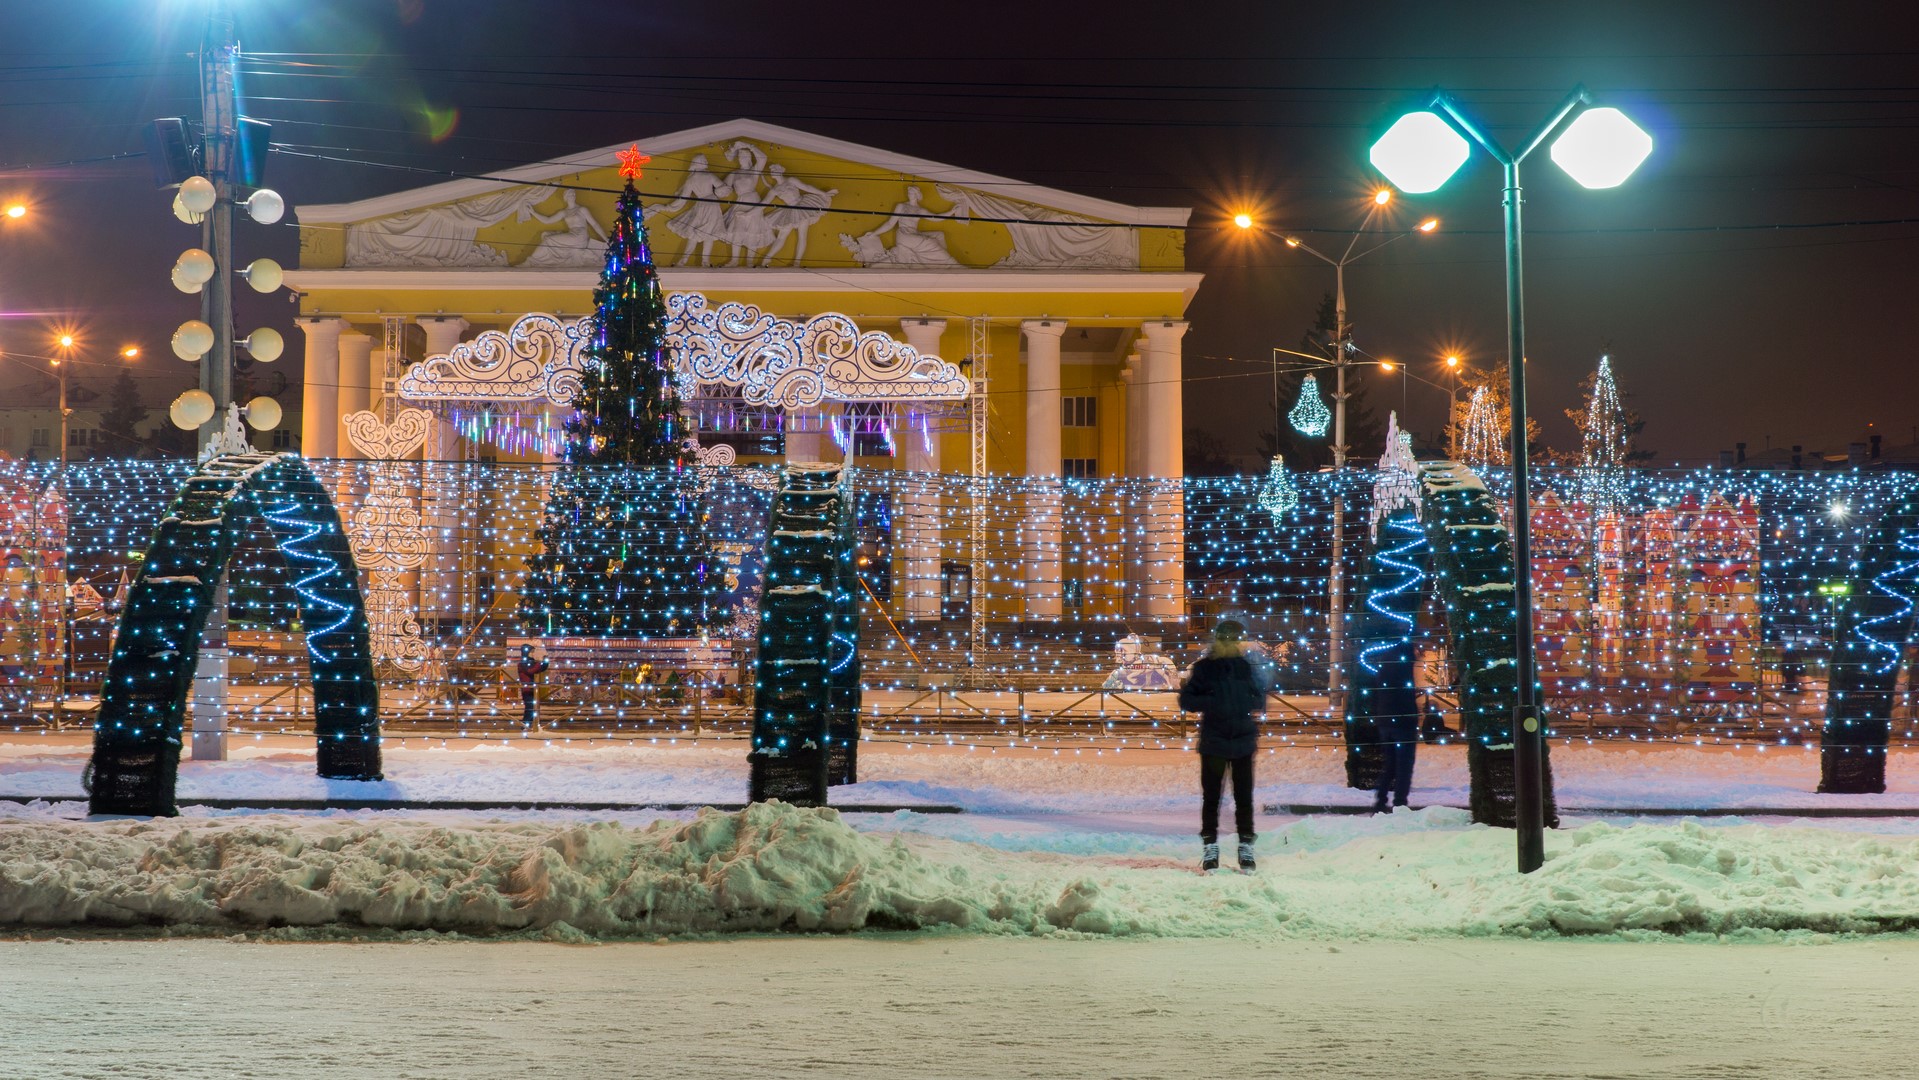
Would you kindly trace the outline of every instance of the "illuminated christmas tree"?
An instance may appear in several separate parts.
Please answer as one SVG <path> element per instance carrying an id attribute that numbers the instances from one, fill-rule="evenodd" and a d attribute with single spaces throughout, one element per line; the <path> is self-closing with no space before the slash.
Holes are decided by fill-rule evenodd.
<path id="1" fill-rule="evenodd" d="M 618 155 L 626 182 L 608 240 L 574 412 L 565 429 L 565 462 L 554 478 L 538 537 L 543 550 L 531 558 L 519 614 L 528 633 L 559 636 L 688 637 L 720 615 L 721 573 L 705 539 L 684 419 L 664 340 L 666 309 L 633 182 L 647 158 L 634 147 Z"/>
<path id="2" fill-rule="evenodd" d="M 1580 457 L 1580 500 L 1595 508 L 1616 507 L 1622 500 L 1626 485 L 1626 467 L 1647 456 L 1633 452 L 1633 438 L 1643 426 L 1643 421 L 1624 407 L 1607 356 L 1602 356 L 1597 368 L 1582 384 L 1587 393 L 1586 406 L 1579 410 L 1567 409 L 1566 414 L 1583 436 Z"/>

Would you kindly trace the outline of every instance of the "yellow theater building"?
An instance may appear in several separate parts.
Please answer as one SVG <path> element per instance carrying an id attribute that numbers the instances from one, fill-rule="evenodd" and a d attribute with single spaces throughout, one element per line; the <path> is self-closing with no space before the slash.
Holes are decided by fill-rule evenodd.
<path id="1" fill-rule="evenodd" d="M 957 377 L 961 390 L 917 400 L 894 385 L 880 401 L 828 392 L 816 403 L 751 403 L 737 386 L 701 384 L 694 398 L 703 442 L 749 464 L 853 456 L 859 468 L 900 473 L 891 519 L 889 615 L 900 620 L 949 619 L 961 566 L 966 524 L 951 512 L 951 493 L 970 490 L 958 477 L 983 472 L 1005 493 L 987 542 L 1017 585 L 978 593 L 988 618 L 1032 623 L 1079 618 L 1177 619 L 1184 613 L 1177 485 L 1149 482 L 1180 478 L 1184 315 L 1202 279 L 1183 264 L 1188 208 L 1138 207 L 1061 191 L 749 119 L 636 139 L 650 157 L 638 182 L 655 259 L 666 293 L 703 296 L 705 309 L 747 304 L 783 326 L 843 314 L 865 335 Z M 589 313 L 621 181 L 614 157 L 627 142 L 553 161 L 354 202 L 299 208 L 300 264 L 285 277 L 297 294 L 305 340 L 301 451 L 309 458 L 416 458 L 415 489 L 440 461 L 551 462 L 564 403 L 538 400 L 537 373 L 499 401 L 469 384 L 454 401 L 437 379 L 451 369 L 505 379 L 515 347 L 533 349 L 535 369 L 552 356 L 527 343 Z M 452 579 L 481 571 L 511 590 L 535 521 L 486 520 L 451 529 L 445 500 L 415 491 L 431 556 L 408 571 L 422 621 L 462 622 L 475 603 Z M 1074 479 L 1146 478 L 1147 496 L 1096 499 L 1073 512 Z M 1086 572 L 1074 566 L 1086 547 L 1120 545 L 1134 566 Z M 386 427 L 412 405 L 430 409 L 423 436 L 407 439 Z M 1150 519 L 1158 535 L 1146 544 L 1127 523 Z M 485 515 L 533 514 L 495 501 Z"/>

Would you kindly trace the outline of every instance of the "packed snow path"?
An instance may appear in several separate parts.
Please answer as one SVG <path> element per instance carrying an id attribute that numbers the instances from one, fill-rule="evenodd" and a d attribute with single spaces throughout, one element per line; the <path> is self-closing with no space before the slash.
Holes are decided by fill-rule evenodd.
<path id="1" fill-rule="evenodd" d="M 1116 1077 L 1701 1077 L 1877 1078 L 1911 1076 L 1909 1002 L 1919 995 L 1919 944 L 1909 940 L 1771 943 L 1441 941 L 1380 943 L 1107 942 L 884 935 L 876 938 L 790 938 L 602 946 L 456 942 L 313 946 L 195 941 L 0 942 L 0 1031 L 7 1032 L 4 1073 L 48 1080 L 116 1075 L 212 1080 L 248 1075 L 343 1080 L 419 1076 L 577 1077 L 667 1075 L 695 1080 L 757 1076 Z"/>

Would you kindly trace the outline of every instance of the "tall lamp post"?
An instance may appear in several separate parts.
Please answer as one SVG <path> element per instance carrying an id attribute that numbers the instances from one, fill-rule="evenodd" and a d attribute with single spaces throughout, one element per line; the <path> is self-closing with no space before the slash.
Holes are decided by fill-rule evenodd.
<path id="1" fill-rule="evenodd" d="M 1354 361 L 1344 288 L 1344 273 L 1346 266 L 1408 235 L 1433 233 L 1439 225 L 1438 218 L 1428 218 L 1413 228 L 1399 232 L 1364 250 L 1354 251 L 1375 214 L 1392 200 L 1392 191 L 1382 188 L 1373 194 L 1367 214 L 1342 255 L 1335 259 L 1309 246 L 1297 237 L 1258 226 L 1250 214 L 1235 215 L 1234 224 L 1242 230 L 1255 229 L 1282 240 L 1288 247 L 1301 250 L 1335 267 L 1335 307 L 1334 356 L 1329 360 L 1336 373 L 1333 450 L 1335 471 L 1343 473 L 1350 448 L 1346 438 L 1347 368 Z M 1329 608 L 1329 706 L 1336 714 L 1340 708 L 1343 689 L 1343 648 L 1345 597 L 1343 567 L 1343 496 L 1336 487 L 1333 503 L 1333 541 L 1328 586 Z M 1275 349 L 1275 356 L 1282 352 L 1294 355 L 1288 350 Z"/>
<path id="2" fill-rule="evenodd" d="M 1511 409 L 1512 511 L 1517 689 L 1512 726 L 1518 868 L 1524 874 L 1540 868 L 1544 858 L 1543 733 L 1538 715 L 1529 529 L 1530 472 L 1527 458 L 1520 166 L 1529 155 L 1564 126 L 1549 152 L 1554 162 L 1585 188 L 1610 188 L 1621 184 L 1651 152 L 1652 139 L 1616 108 L 1594 107 L 1586 88 L 1579 86 L 1512 152 L 1494 139 L 1443 90 L 1436 90 L 1424 108 L 1402 115 L 1370 149 L 1370 162 L 1397 188 L 1412 195 L 1436 191 L 1470 156 L 1469 137 L 1504 167 L 1504 224 Z"/>

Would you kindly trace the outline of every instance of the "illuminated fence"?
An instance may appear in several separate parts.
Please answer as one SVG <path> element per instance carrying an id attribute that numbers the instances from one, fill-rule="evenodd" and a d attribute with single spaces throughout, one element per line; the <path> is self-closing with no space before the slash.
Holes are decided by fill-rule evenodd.
<path id="1" fill-rule="evenodd" d="M 1166 671 L 1188 664 L 1214 618 L 1233 613 L 1272 651 L 1280 692 L 1267 721 L 1276 734 L 1307 743 L 1338 738 L 1331 705 L 1335 560 L 1350 631 L 1364 600 L 1372 473 L 1295 476 L 1298 504 L 1277 516 L 1260 508 L 1264 477 L 1036 481 L 857 470 L 852 476 L 862 587 L 867 730 L 884 738 L 1036 741 L 1069 736 L 1160 741 L 1185 735 L 1167 694 L 1107 687 L 1124 637 Z M 1619 508 L 1596 514 L 1576 501 L 1588 478 L 1546 470 L 1535 515 L 1540 668 L 1555 733 L 1568 738 L 1773 743 L 1817 737 L 1835 626 L 1866 583 L 1852 576 L 1857 547 L 1886 505 L 1919 485 L 1919 476 L 1884 472 L 1641 471 L 1627 475 Z M 382 671 L 384 719 L 394 732 L 518 732 L 519 698 L 509 651 L 525 636 L 514 609 L 553 467 L 491 463 L 316 461 L 353 533 Z M 190 466 L 165 462 L 98 462 L 68 468 L 66 550 L 46 544 L 53 465 L 7 461 L 0 470 L 10 512 L 0 663 L 5 709 L 14 725 L 45 721 L 62 691 L 83 708 L 104 674 L 117 591 Z M 542 690 L 544 727 L 565 737 L 651 737 L 743 731 L 771 470 L 742 467 L 701 474 L 708 539 L 727 571 L 731 610 L 695 664 L 658 650 L 628 650 L 556 663 Z M 264 532 L 241 543 L 231 593 L 234 710 L 241 728 L 305 730 L 311 699 L 285 564 Z M 1448 643 L 1430 597 L 1414 626 L 1422 689 L 1444 719 L 1452 701 Z M 1912 739 L 1915 702 L 1909 674 L 1893 707 L 1895 742 Z M 650 519 L 642 506 L 626 524 L 642 551 Z M 1337 648 L 1350 661 L 1354 631 Z M 60 581 L 74 585 L 64 613 Z"/>

